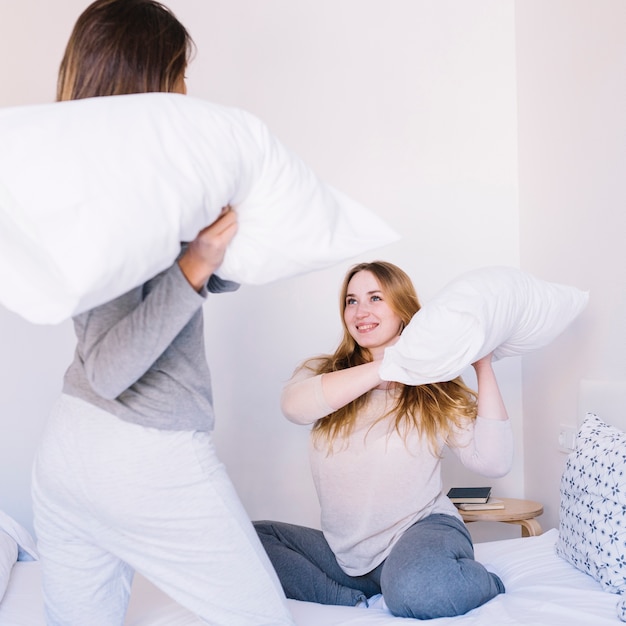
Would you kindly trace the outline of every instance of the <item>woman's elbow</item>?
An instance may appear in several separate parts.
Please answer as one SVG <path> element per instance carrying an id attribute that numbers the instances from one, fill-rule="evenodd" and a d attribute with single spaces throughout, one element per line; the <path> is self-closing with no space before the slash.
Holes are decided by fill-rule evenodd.
<path id="1" fill-rule="evenodd" d="M 86 367 L 85 372 L 86 379 L 93 392 L 95 393 L 104 400 L 115 400 L 126 388 L 121 386 L 113 381 L 105 380 L 102 376 L 98 376 L 96 372 Z"/>
<path id="2" fill-rule="evenodd" d="M 497 468 L 494 472 L 491 477 L 494 478 L 501 478 L 509 474 L 512 468 L 512 463 L 507 463 L 505 466 L 504 463 L 501 467 Z"/>
<path id="3" fill-rule="evenodd" d="M 300 425 L 309 425 L 315 422 L 320 416 L 315 415 L 303 408 L 302 403 L 296 400 L 297 399 L 292 400 L 288 393 L 281 396 L 280 408 L 283 415 L 288 421 Z"/>
<path id="4" fill-rule="evenodd" d="M 105 400 L 114 400 L 120 396 L 123 391 L 113 387 L 106 385 L 99 385 L 93 382 L 90 382 L 90 385 L 93 391 L 100 397 Z"/>
<path id="5" fill-rule="evenodd" d="M 491 462 L 483 473 L 484 476 L 490 478 L 501 478 L 507 475 L 512 470 L 512 456 L 502 457 L 503 458 L 493 459 Z"/>
<path id="6" fill-rule="evenodd" d="M 292 402 L 288 395 L 283 393 L 281 397 L 280 405 L 281 411 L 284 417 L 289 421 L 293 423 L 300 424 L 304 423 L 301 418 L 301 414 L 297 411 L 297 407 L 294 402 Z"/>

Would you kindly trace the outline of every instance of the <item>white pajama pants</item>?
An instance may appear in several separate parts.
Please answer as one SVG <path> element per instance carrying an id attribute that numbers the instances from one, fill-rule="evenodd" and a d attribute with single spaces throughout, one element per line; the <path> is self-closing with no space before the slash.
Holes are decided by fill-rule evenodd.
<path id="1" fill-rule="evenodd" d="M 135 570 L 205 622 L 217 626 L 272 626 L 293 625 L 280 583 L 216 453 L 209 432 L 163 431 L 128 423 L 72 396 L 63 395 L 52 413 L 37 454 L 33 471 L 33 495 L 36 533 L 41 557 L 47 622 L 49 626 L 122 626 Z"/>

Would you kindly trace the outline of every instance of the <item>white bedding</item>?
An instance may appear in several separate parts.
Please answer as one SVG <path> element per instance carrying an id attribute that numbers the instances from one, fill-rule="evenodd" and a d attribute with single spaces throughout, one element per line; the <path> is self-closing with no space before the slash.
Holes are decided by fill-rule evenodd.
<path id="1" fill-rule="evenodd" d="M 556 555 L 553 549 L 559 532 L 554 528 L 540 536 L 483 543 L 475 545 L 476 558 L 501 577 L 508 592 L 461 617 L 435 619 L 428 622 L 430 626 L 615 626 L 620 623 L 615 610 L 618 596 L 602 590 L 600 584 Z M 5 626 L 43 626 L 39 562 L 18 562 L 14 567 L 9 585 L 0 607 L 0 625 Z M 200 622 L 138 575 L 134 581 L 132 595 L 125 626 L 200 626 Z M 407 626 L 420 620 L 395 618 L 385 611 L 321 605 L 288 600 L 297 626 Z"/>

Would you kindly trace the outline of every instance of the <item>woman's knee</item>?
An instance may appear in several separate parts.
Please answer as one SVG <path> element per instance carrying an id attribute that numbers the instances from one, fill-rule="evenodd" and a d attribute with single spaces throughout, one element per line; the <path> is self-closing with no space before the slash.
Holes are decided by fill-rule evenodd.
<path id="1" fill-rule="evenodd" d="M 259 521 L 253 521 L 253 525 L 261 544 L 275 567 L 276 567 L 276 560 L 284 548 L 284 544 L 281 538 L 279 529 L 276 528 L 276 523 L 271 521 L 263 520 Z"/>
<path id="2" fill-rule="evenodd" d="M 409 617 L 421 619 L 427 619 L 437 616 L 432 614 L 433 609 L 438 603 L 438 598 L 433 598 L 434 593 L 436 597 L 439 591 L 436 587 L 432 588 L 428 583 L 428 572 L 419 573 L 406 571 L 397 573 L 400 575 L 390 575 L 384 569 L 381 579 L 381 589 L 386 604 L 393 615 L 401 617 Z"/>
<path id="3" fill-rule="evenodd" d="M 450 589 L 431 584 L 421 576 L 419 582 L 410 576 L 399 578 L 392 583 L 387 580 L 383 579 L 381 585 L 383 596 L 388 607 L 392 614 L 399 617 L 407 617 L 419 619 L 430 619 L 458 614 L 450 609 L 450 596 L 455 593 Z"/>
<path id="4" fill-rule="evenodd" d="M 259 521 L 253 521 L 252 523 L 254 528 L 259 536 L 266 535 L 275 535 L 273 528 L 273 522 L 265 520 L 261 520 Z"/>
<path id="5" fill-rule="evenodd" d="M 486 571 L 482 565 L 475 561 L 464 559 L 448 568 L 433 568 L 421 566 L 406 568 L 402 571 L 391 572 L 383 570 L 381 585 L 383 596 L 390 611 L 396 616 L 429 619 L 461 615 L 483 604 L 504 591 L 504 586 L 496 575 Z"/>

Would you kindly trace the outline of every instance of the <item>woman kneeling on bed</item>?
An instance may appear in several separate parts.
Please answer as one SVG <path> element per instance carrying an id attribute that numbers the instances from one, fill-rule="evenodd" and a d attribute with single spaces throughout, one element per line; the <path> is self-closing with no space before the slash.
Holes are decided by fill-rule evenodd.
<path id="1" fill-rule="evenodd" d="M 210 376 L 204 344 L 203 305 L 215 295 L 238 287 L 214 275 L 237 228 L 236 214 L 226 206 L 221 216 L 181 248 L 179 259 L 142 285 L 73 318 L 77 342 L 75 357 L 64 377 L 63 392 L 53 410 L 37 453 L 33 473 L 33 497 L 47 626 L 121 626 L 124 622 L 135 570 L 205 623 L 222 626 L 294 626 L 281 587 L 248 517 L 215 450 L 212 433 L 215 419 Z M 194 47 L 189 33 L 168 8 L 154 0 L 95 0 L 79 16 L 69 40 L 59 73 L 58 100 L 67 100 L 157 92 L 186 93 L 185 71 Z M 93 172 L 93 194 L 100 194 L 95 181 L 107 186 L 107 172 Z M 155 183 L 167 172 L 153 171 Z M 120 144 L 119 151 L 133 148 Z"/>
<path id="2" fill-rule="evenodd" d="M 289 598 L 326 604 L 387 607 L 396 616 L 425 619 L 463 614 L 505 591 L 501 580 L 474 560 L 472 539 L 457 510 L 442 490 L 441 457 L 444 445 L 450 446 L 469 470 L 494 478 L 508 473 L 512 459 L 512 433 L 489 355 L 473 364 L 477 378 L 478 393 L 470 390 L 459 377 L 449 382 L 416 386 L 384 381 L 378 375 L 385 348 L 392 345 L 420 307 L 414 287 L 405 272 L 387 261 L 354 265 L 344 279 L 340 299 L 344 336 L 334 354 L 310 359 L 300 366 L 282 391 L 282 410 L 289 420 L 302 425 L 313 424 L 310 449 L 311 467 L 321 507 L 322 531 L 280 522 L 260 521 L 254 525 Z"/>

